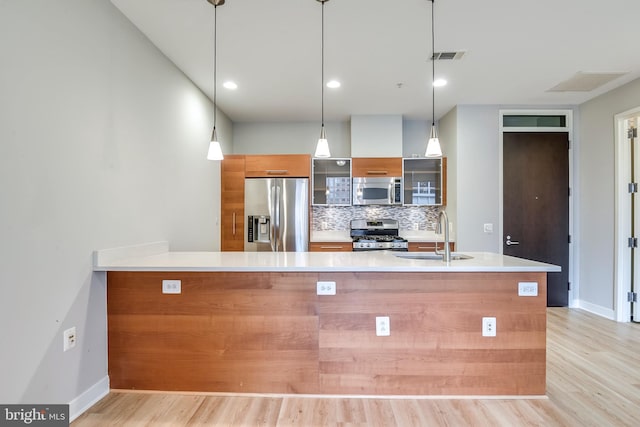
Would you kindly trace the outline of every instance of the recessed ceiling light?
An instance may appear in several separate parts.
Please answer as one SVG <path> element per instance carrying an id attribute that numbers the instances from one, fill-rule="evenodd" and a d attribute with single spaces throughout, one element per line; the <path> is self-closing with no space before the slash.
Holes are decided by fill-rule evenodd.
<path id="1" fill-rule="evenodd" d="M 441 87 L 446 85 L 447 84 L 447 80 L 443 79 L 436 79 L 435 81 L 434 79 L 433 86 L 436 87 Z"/>
<path id="2" fill-rule="evenodd" d="M 234 90 L 238 88 L 237 84 L 235 82 L 231 81 L 227 81 L 223 83 L 223 87 L 224 87 L 227 89 Z"/>
<path id="3" fill-rule="evenodd" d="M 329 88 L 338 88 L 342 85 L 341 84 L 339 81 L 335 80 L 331 80 L 325 85 Z"/>

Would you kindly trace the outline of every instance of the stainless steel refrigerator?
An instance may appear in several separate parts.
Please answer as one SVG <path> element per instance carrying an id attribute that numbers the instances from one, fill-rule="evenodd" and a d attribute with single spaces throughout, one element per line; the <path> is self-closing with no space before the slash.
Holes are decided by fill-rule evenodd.
<path id="1" fill-rule="evenodd" d="M 309 180 L 305 178 L 250 178 L 245 180 L 245 212 L 247 216 L 244 245 L 244 251 L 302 252 L 308 251 L 309 231 Z"/>

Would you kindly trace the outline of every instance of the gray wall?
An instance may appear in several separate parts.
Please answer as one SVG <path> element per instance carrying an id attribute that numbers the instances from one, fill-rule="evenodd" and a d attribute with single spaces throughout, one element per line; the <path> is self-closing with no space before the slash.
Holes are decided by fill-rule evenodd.
<path id="1" fill-rule="evenodd" d="M 0 299 L 0 403 L 68 403 L 107 376 L 105 293 L 104 274 L 92 274 L 92 250 L 168 239 L 176 250 L 213 250 L 219 247 L 219 234 L 214 219 L 219 213 L 219 164 L 205 160 L 212 122 L 212 105 L 207 98 L 106 0 L 29 1 L 0 1 L 0 95 L 0 281 L 3 290 Z M 79 345 L 63 354 L 63 330 L 76 325 Z M 230 122 L 223 117 L 218 125 L 227 153 L 232 139 Z"/>
<path id="2" fill-rule="evenodd" d="M 579 172 L 578 179 L 581 190 L 576 196 L 580 238 L 579 259 L 580 300 L 609 309 L 614 309 L 614 265 L 615 173 L 614 167 L 615 149 L 614 116 L 618 114 L 640 106 L 640 80 L 636 80 L 583 104 L 579 107 L 580 119 L 579 129 L 580 139 L 578 155 Z"/>
<path id="3" fill-rule="evenodd" d="M 241 154 L 314 154 L 320 133 L 320 122 L 260 122 L 244 123 L 240 122 L 233 125 L 233 153 Z M 332 157 L 351 157 L 350 134 L 350 122 L 325 122 L 326 133 Z"/>
<path id="4" fill-rule="evenodd" d="M 458 184 L 458 163 L 457 159 L 458 155 L 458 123 L 457 106 L 439 120 L 438 125 L 439 138 L 443 152 L 443 156 L 447 157 L 447 201 L 446 212 L 455 236 L 458 234 L 458 194 L 457 190 Z M 460 249 L 458 241 L 455 248 Z M 425 123 L 428 128 L 430 123 Z"/>
<path id="5" fill-rule="evenodd" d="M 456 179 L 457 203 L 457 249 L 465 251 L 479 251 L 500 252 L 499 222 L 499 129 L 499 106 L 475 106 L 466 105 L 457 107 Z M 483 227 L 484 223 L 494 223 L 494 234 L 484 233 Z"/>

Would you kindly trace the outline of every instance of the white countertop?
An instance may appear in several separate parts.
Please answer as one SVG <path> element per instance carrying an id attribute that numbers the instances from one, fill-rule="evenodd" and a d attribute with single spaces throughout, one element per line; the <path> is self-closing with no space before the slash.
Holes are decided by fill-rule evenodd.
<path id="1" fill-rule="evenodd" d="M 559 272 L 561 267 L 553 265 L 492 253 L 464 253 L 474 258 L 465 260 L 455 260 L 448 264 L 438 260 L 419 260 L 398 258 L 388 251 L 358 252 L 289 252 L 285 253 L 257 252 L 171 252 L 163 250 L 169 245 L 156 245 L 157 251 L 144 249 L 150 245 L 95 251 L 94 256 L 94 271 L 158 271 L 229 272 L 411 272 Z"/>

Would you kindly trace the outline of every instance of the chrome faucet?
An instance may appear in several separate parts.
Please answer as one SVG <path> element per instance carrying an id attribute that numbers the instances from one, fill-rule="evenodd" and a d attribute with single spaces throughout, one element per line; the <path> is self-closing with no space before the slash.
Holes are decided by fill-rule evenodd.
<path id="1" fill-rule="evenodd" d="M 443 255 L 443 261 L 448 263 L 451 262 L 450 240 L 449 231 L 449 222 L 448 217 L 444 209 L 442 209 L 439 214 L 438 220 L 436 224 L 436 234 L 442 234 L 442 220 L 444 217 L 444 224 L 445 228 L 444 233 L 444 252 L 439 252 L 436 243 L 435 252 L 438 255 Z"/>

